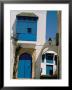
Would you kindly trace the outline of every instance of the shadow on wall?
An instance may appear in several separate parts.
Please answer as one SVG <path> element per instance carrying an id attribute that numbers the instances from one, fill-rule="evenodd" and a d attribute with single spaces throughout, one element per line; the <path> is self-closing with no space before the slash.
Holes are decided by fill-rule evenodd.
<path id="1" fill-rule="evenodd" d="M 40 72 L 41 60 L 41 53 L 39 53 L 37 60 L 36 58 L 35 67 L 35 79 L 40 79 Z"/>
<path id="2" fill-rule="evenodd" d="M 44 44 L 36 60 L 35 65 L 35 79 L 40 79 L 41 69 L 40 71 L 41 65 L 42 57 L 42 53 L 44 46 Z"/>
<path id="3" fill-rule="evenodd" d="M 13 47 L 13 53 L 14 51 L 12 58 L 13 56 L 14 61 L 13 66 L 13 71 L 12 74 L 13 72 L 12 77 L 15 78 L 14 75 L 15 77 L 15 72 L 16 72 L 15 68 L 17 67 L 15 67 L 16 61 L 16 20 L 15 20 L 12 27 L 11 39 Z"/>
<path id="4" fill-rule="evenodd" d="M 12 37 L 15 41 L 16 39 L 16 20 L 15 20 L 12 27 Z"/>
<path id="5" fill-rule="evenodd" d="M 40 74 L 41 70 L 40 72 L 41 60 L 41 56 L 42 58 L 41 52 L 40 52 L 36 60 L 35 65 L 35 79 L 40 79 Z"/>

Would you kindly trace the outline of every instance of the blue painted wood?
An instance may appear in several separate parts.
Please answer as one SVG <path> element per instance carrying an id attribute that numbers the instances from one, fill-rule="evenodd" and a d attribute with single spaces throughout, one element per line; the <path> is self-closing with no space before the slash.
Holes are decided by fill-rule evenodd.
<path id="1" fill-rule="evenodd" d="M 19 60 L 18 67 L 18 72 L 17 77 L 20 78 L 24 78 L 25 77 L 24 72 L 24 62 L 25 64 L 24 60 Z"/>
<path id="2" fill-rule="evenodd" d="M 25 60 L 25 78 L 31 78 L 32 73 L 31 70 L 31 61 L 29 60 Z"/>
<path id="3" fill-rule="evenodd" d="M 46 65 L 46 75 L 52 75 L 53 73 L 53 66 L 51 65 Z"/>
<path id="4" fill-rule="evenodd" d="M 32 76 L 32 59 L 30 55 L 25 53 L 26 54 L 21 55 L 19 59 L 18 68 L 18 72 L 17 77 L 20 78 L 31 78 Z"/>
<path id="5" fill-rule="evenodd" d="M 16 37 L 18 40 L 27 41 L 36 41 L 37 39 L 37 20 L 17 20 L 16 18 Z M 31 28 L 31 33 L 28 33 L 28 28 Z"/>

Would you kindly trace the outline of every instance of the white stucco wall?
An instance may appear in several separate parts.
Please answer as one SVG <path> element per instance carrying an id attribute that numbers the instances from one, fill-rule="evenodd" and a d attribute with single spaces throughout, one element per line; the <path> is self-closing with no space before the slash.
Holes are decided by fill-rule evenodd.
<path id="1" fill-rule="evenodd" d="M 11 37 L 13 34 L 13 30 L 16 30 L 15 29 L 15 25 L 16 15 L 22 12 L 32 12 L 36 14 L 39 18 L 37 24 L 37 35 L 36 48 L 35 46 L 36 52 L 36 60 L 38 60 L 37 65 L 38 63 L 37 68 L 37 72 L 41 72 L 38 70 L 40 67 L 40 65 L 41 55 L 40 55 L 42 47 L 43 47 L 43 45 L 45 42 L 46 28 L 46 11 L 42 11 L 36 10 L 34 11 L 30 10 L 28 11 L 24 10 L 26 11 L 20 10 L 21 11 L 17 10 L 12 10 L 10 13 L 10 23 Z M 11 40 L 11 58 L 10 63 L 11 61 L 10 67 L 10 72 L 11 70 L 10 74 L 11 79 L 12 78 L 13 72 L 14 58 L 14 53 L 13 44 Z M 15 32 L 16 31 L 14 31 L 14 32 Z"/>
<path id="2" fill-rule="evenodd" d="M 14 59 L 14 55 L 12 54 L 14 54 L 12 41 L 11 39 L 10 44 L 10 50 L 11 48 L 10 53 L 10 77 L 12 78 L 13 73 L 13 69 Z"/>

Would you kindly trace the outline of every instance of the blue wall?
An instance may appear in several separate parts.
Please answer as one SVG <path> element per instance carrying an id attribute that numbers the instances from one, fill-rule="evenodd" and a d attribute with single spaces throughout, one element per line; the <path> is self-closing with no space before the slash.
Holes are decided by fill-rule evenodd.
<path id="1" fill-rule="evenodd" d="M 46 40 L 47 42 L 49 38 L 55 39 L 56 35 L 56 33 L 58 30 L 58 22 L 57 11 L 49 11 L 47 12 L 46 21 Z"/>
<path id="2" fill-rule="evenodd" d="M 18 21 L 16 18 L 16 36 L 17 40 L 28 41 L 36 41 L 37 39 L 37 20 L 29 20 L 27 19 L 23 20 L 25 19 L 21 20 L 19 19 Z M 31 32 L 29 34 L 28 32 L 28 28 L 31 28 Z"/>

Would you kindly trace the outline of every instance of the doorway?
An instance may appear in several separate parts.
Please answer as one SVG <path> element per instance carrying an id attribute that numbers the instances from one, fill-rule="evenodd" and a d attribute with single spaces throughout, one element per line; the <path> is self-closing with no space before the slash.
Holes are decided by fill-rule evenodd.
<path id="1" fill-rule="evenodd" d="M 32 78 L 32 56 L 31 55 L 27 53 L 24 53 L 20 55 L 18 65 L 18 72 L 17 77 L 20 78 Z"/>

